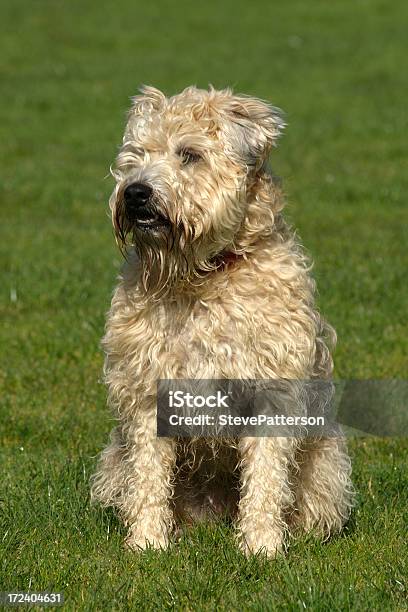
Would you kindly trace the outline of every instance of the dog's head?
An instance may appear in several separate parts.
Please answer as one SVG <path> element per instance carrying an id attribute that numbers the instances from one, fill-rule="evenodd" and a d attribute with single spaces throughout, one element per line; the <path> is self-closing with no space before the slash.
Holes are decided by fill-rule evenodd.
<path id="1" fill-rule="evenodd" d="M 271 222 L 270 201 L 261 215 L 262 188 L 267 175 L 265 167 L 271 147 L 275 144 L 283 125 L 279 111 L 265 102 L 254 98 L 234 94 L 229 90 L 217 91 L 210 87 L 209 91 L 190 87 L 170 99 L 157 89 L 145 86 L 134 100 L 129 115 L 122 146 L 112 173 L 117 181 L 110 203 L 117 240 L 124 249 L 127 243 L 134 245 L 144 263 L 144 275 L 146 279 L 158 268 L 161 281 L 210 269 L 214 258 L 225 250 L 240 252 L 262 226 Z"/>

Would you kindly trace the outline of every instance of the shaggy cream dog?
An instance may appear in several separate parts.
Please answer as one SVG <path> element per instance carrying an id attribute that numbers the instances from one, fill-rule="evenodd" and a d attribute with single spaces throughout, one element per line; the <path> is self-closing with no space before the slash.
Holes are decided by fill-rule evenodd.
<path id="1" fill-rule="evenodd" d="M 118 422 L 93 478 L 92 497 L 105 505 L 115 505 L 129 530 L 127 541 L 130 548 L 167 547 L 177 524 L 225 511 L 234 517 L 239 545 L 247 555 L 262 550 L 272 557 L 284 547 L 286 534 L 296 530 L 313 531 L 324 537 L 340 530 L 348 517 L 352 501 L 349 458 L 342 438 L 244 437 L 233 440 L 195 439 L 189 442 L 156 436 L 156 387 L 158 379 L 327 379 L 331 375 L 332 361 L 328 346 L 335 343 L 335 332 L 325 323 L 314 304 L 315 287 L 305 255 L 282 217 L 283 199 L 280 187 L 267 168 L 268 156 L 284 125 L 278 111 L 266 102 L 229 91 L 201 90 L 192 86 L 170 99 L 155 88 L 145 87 L 133 101 L 121 149 L 113 173 L 117 183 L 109 203 L 116 235 L 127 261 L 112 300 L 103 343 L 106 356 L 105 373 L 111 407 Z"/>

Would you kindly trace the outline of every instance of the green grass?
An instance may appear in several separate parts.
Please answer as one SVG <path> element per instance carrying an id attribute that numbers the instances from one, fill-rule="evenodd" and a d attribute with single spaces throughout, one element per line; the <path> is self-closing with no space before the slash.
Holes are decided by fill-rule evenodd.
<path id="1" fill-rule="evenodd" d="M 188 84 L 226 86 L 267 98 L 287 111 L 288 130 L 272 159 L 275 172 L 282 176 L 289 200 L 287 211 L 314 258 L 322 311 L 337 329 L 336 375 L 340 378 L 404 378 L 408 369 L 406 315 L 408 308 L 406 195 L 408 188 L 406 136 L 407 44 L 406 32 L 407 4 L 401 0 L 295 0 L 281 3 L 228 0 L 218 3 L 106 1 L 3 0 L 0 7 L 2 96 L 0 102 L 0 168 L 1 343 L 0 560 L 0 590 L 63 590 L 70 610 L 182 609 L 315 610 L 407 610 L 407 442 L 403 439 L 353 441 L 351 445 L 358 506 L 344 534 L 323 545 L 311 539 L 294 541 L 287 556 L 269 564 L 261 558 L 246 560 L 234 548 L 229 526 L 199 527 L 168 552 L 136 556 L 122 549 L 123 530 L 113 513 L 89 507 L 88 479 L 111 426 L 100 381 L 102 360 L 98 344 L 120 260 L 106 211 L 111 181 L 104 179 L 120 141 L 128 98 L 143 81 L 173 93 Z"/>

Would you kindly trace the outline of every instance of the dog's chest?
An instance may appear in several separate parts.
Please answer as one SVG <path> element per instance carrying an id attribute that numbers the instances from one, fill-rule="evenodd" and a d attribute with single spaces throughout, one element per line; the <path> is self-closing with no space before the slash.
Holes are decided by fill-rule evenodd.
<path id="1" fill-rule="evenodd" d="M 150 328 L 157 344 L 156 354 L 162 356 L 158 365 L 166 377 L 203 378 L 232 375 L 236 372 L 238 363 L 253 371 L 253 363 L 257 358 L 252 348 L 252 341 L 258 330 L 262 329 L 263 319 L 261 311 L 244 303 L 231 293 L 227 296 L 212 296 L 208 299 L 203 299 L 192 301 L 181 299 L 158 305 L 156 312 L 152 316 Z"/>
<path id="2" fill-rule="evenodd" d="M 104 345 L 109 359 L 134 377 L 135 373 L 148 373 L 155 381 L 159 378 L 264 378 L 278 375 L 290 377 L 308 368 L 313 357 L 313 319 L 302 301 L 302 295 L 297 296 L 293 290 L 277 290 L 274 283 L 251 278 L 249 273 L 234 276 L 233 282 L 209 286 L 197 296 L 178 294 L 136 309 L 129 307 L 129 300 L 123 298 L 124 293 L 119 292 L 111 313 Z"/>

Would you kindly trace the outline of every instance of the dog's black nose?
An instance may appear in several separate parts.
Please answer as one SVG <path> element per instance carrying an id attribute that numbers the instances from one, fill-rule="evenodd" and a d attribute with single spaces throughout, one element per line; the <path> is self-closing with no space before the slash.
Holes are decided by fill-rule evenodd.
<path id="1" fill-rule="evenodd" d="M 148 185 L 144 183 L 137 182 L 131 184 L 127 186 L 124 192 L 124 199 L 127 205 L 134 207 L 142 206 L 146 205 L 152 193 L 152 188 Z"/>

